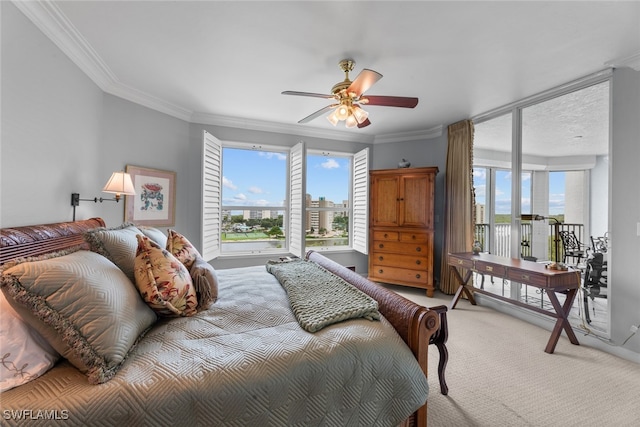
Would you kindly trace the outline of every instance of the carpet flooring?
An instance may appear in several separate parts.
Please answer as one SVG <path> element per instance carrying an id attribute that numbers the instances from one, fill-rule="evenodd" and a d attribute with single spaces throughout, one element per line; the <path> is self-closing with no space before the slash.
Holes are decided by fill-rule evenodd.
<path id="1" fill-rule="evenodd" d="M 473 306 L 466 300 L 461 300 L 454 311 L 448 311 L 449 337 L 448 343 L 449 359 L 445 374 L 450 393 L 446 397 L 440 393 L 437 372 L 439 356 L 435 346 L 429 346 L 429 376 L 428 423 L 430 427 L 457 426 L 546 426 L 615 427 L 640 426 L 640 365 L 588 346 L 571 344 L 563 332 L 553 354 L 544 353 L 544 348 L 551 332 L 487 307 Z M 390 285 L 385 286 L 424 306 L 447 305 L 452 297 L 436 292 L 435 298 L 427 298 L 423 290 Z"/>

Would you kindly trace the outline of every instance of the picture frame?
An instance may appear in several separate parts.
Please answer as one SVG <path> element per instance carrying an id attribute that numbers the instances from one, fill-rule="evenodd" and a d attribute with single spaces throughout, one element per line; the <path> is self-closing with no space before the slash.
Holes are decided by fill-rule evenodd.
<path id="1" fill-rule="evenodd" d="M 176 172 L 130 165 L 126 165 L 126 171 L 131 177 L 137 195 L 126 195 L 125 200 L 125 222 L 131 222 L 138 225 L 153 226 L 175 226 L 176 184 Z"/>

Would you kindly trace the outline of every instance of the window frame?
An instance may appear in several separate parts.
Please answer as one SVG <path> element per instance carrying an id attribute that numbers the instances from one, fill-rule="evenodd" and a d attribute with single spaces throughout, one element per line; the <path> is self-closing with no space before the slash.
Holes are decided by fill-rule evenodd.
<path id="1" fill-rule="evenodd" d="M 305 149 L 305 155 L 307 162 L 310 155 L 319 157 L 348 159 L 349 163 L 348 190 L 347 198 L 349 203 L 347 207 L 322 207 L 304 206 L 306 217 L 312 212 L 348 212 L 349 224 L 348 222 L 349 231 L 347 245 L 333 246 L 307 246 L 306 231 L 309 227 L 308 223 L 305 227 L 305 248 L 323 252 L 353 250 L 353 223 L 353 215 L 354 173 L 353 175 L 355 153 L 336 151 L 330 151 L 315 149 Z M 308 169 L 305 173 L 305 182 L 308 182 Z"/>
<path id="2" fill-rule="evenodd" d="M 323 150 L 307 149 L 303 141 L 291 147 L 219 140 L 205 130 L 203 134 L 202 194 L 203 206 L 201 219 L 202 229 L 202 249 L 206 251 L 205 259 L 209 261 L 217 257 L 225 258 L 288 254 L 302 257 L 307 249 L 304 219 L 306 212 L 306 159 L 308 151 L 315 153 Z M 284 211 L 283 224 L 285 231 L 285 247 L 271 250 L 257 250 L 230 252 L 223 252 L 221 235 L 223 204 L 222 197 L 223 173 L 223 163 L 222 152 L 223 148 L 232 148 L 279 152 L 286 152 L 288 158 L 285 200 L 284 206 L 260 207 L 265 209 Z M 341 156 L 350 158 L 351 175 L 349 189 L 349 207 L 337 209 L 350 212 L 349 225 L 349 245 L 336 247 L 312 247 L 313 250 L 322 251 L 347 252 L 356 251 L 367 255 L 368 247 L 368 197 L 369 147 L 353 153 L 340 151 Z M 244 211 L 248 206 L 240 206 Z"/>

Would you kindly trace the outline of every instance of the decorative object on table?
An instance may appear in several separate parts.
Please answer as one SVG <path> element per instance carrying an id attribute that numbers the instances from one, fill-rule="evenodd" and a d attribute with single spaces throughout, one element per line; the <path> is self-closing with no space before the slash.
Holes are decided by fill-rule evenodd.
<path id="1" fill-rule="evenodd" d="M 127 165 L 126 171 L 130 174 L 132 178 L 136 196 L 127 196 L 125 200 L 125 221 L 141 225 L 156 226 L 173 226 L 175 222 L 176 173 L 170 171 Z"/>
<path id="2" fill-rule="evenodd" d="M 482 252 L 482 244 L 477 240 L 475 241 L 474 242 L 472 248 L 472 252 L 477 255 L 478 254 L 481 252 Z"/>
<path id="3" fill-rule="evenodd" d="M 403 158 L 398 164 L 398 168 L 406 168 L 410 167 L 411 163 L 407 161 Z"/>

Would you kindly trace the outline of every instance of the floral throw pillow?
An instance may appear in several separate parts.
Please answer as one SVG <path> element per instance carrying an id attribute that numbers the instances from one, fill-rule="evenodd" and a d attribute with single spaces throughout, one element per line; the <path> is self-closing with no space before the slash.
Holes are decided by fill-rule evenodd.
<path id="1" fill-rule="evenodd" d="M 187 269 L 191 269 L 192 266 L 196 259 L 201 256 L 195 247 L 185 237 L 173 230 L 169 228 L 168 233 L 167 245 L 166 247 L 168 251 L 184 264 Z"/>
<path id="2" fill-rule="evenodd" d="M 195 314 L 198 303 L 195 290 L 189 272 L 183 264 L 169 252 L 147 237 L 141 234 L 137 235 L 138 245 L 134 264 L 135 282 L 140 293 L 149 306 L 159 315 L 168 317 L 191 316 Z"/>

